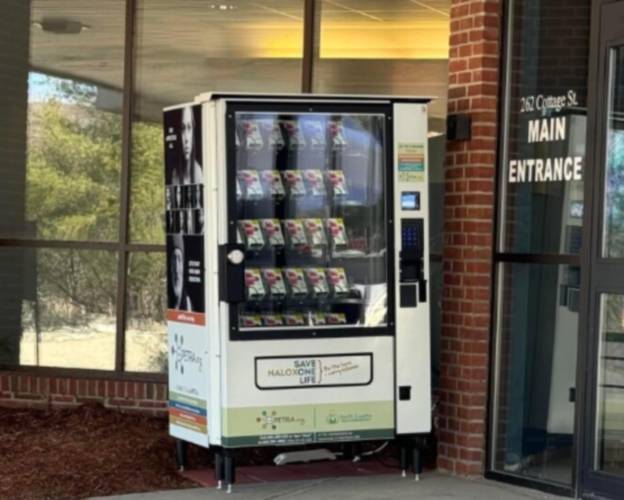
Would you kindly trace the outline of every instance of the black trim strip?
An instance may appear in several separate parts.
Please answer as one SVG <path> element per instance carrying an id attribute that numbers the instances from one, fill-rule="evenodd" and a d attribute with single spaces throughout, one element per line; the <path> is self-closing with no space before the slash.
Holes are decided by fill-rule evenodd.
<path id="1" fill-rule="evenodd" d="M 316 329 L 310 326 L 306 326 L 295 330 L 265 328 L 250 331 L 246 330 L 239 330 L 234 322 L 230 329 L 230 340 L 235 341 L 258 340 L 282 340 L 320 338 L 338 338 L 359 337 L 382 336 L 394 336 L 394 327 L 387 326 L 373 327 L 350 327 L 320 328 Z M 232 316 L 237 314 L 235 306 L 230 306 L 230 319 L 232 322 Z"/>
<path id="2" fill-rule="evenodd" d="M 225 117 L 226 129 L 226 162 L 227 174 L 226 178 L 228 225 L 228 242 L 236 241 L 237 206 L 235 183 L 237 164 L 235 140 L 233 133 L 236 113 L 328 113 L 345 115 L 359 113 L 373 115 L 384 115 L 385 173 L 385 186 L 393 186 L 393 136 L 392 107 L 385 103 L 353 103 L 347 102 L 309 104 L 309 102 L 255 101 L 253 96 L 244 95 L 246 101 L 234 102 L 227 102 Z M 230 341 L 263 340 L 278 340 L 308 338 L 324 338 L 378 336 L 395 335 L 395 291 L 392 285 L 395 279 L 394 262 L 394 201 L 392 196 L 386 196 L 385 214 L 388 221 L 386 226 L 387 256 L 386 260 L 387 272 L 387 325 L 376 327 L 355 327 L 317 328 L 309 327 L 304 329 L 288 331 L 278 329 L 246 330 L 239 328 L 238 307 L 234 304 L 229 305 Z"/>
<path id="3" fill-rule="evenodd" d="M 305 0 L 304 5 L 303 40 L 302 75 L 301 89 L 303 93 L 308 93 L 312 92 L 313 84 L 313 67 L 316 54 L 315 47 L 318 47 L 318 34 L 316 29 L 317 25 L 316 21 L 317 13 L 317 4 L 316 0 Z M 318 6 L 320 11 L 320 3 Z"/>
<path id="4" fill-rule="evenodd" d="M 560 264 L 565 265 L 580 266 L 581 262 L 581 255 L 561 254 L 552 254 L 542 253 L 538 254 L 520 253 L 496 252 L 493 257 L 494 263 L 503 262 L 529 263 L 544 264 Z"/>
<path id="5" fill-rule="evenodd" d="M 119 242 L 123 245 L 127 243 L 129 238 L 129 220 L 131 168 L 132 131 L 134 79 L 133 74 L 134 42 L 136 0 L 126 0 L 126 18 L 124 48 L 124 75 L 122 129 L 122 167 L 120 175 L 120 196 L 119 229 Z M 126 302 L 128 274 L 128 253 L 121 247 L 118 257 L 118 268 L 116 306 L 116 334 L 115 367 L 116 371 L 123 371 L 125 366 L 125 350 Z"/>
<path id="6" fill-rule="evenodd" d="M 522 477 L 508 473 L 503 473 L 490 470 L 486 470 L 484 476 L 486 479 L 499 481 L 505 483 L 517 486 L 535 489 L 543 492 L 566 497 L 574 497 L 574 492 L 573 488 L 548 482 Z"/>
<path id="7" fill-rule="evenodd" d="M 0 238 L 0 247 L 29 248 L 44 248 L 67 249 L 90 250 L 118 251 L 137 252 L 166 252 L 165 244 L 133 243 L 124 244 L 116 242 L 103 242 L 89 241 L 67 240 L 50 240 L 28 239 L 6 238 Z"/>
<path id="8" fill-rule="evenodd" d="M 71 249 L 99 250 L 120 251 L 120 244 L 117 242 L 105 242 L 83 241 L 44 240 L 28 239 L 2 238 L 0 241 L 0 247 L 35 248 L 48 248 Z"/>
<path id="9" fill-rule="evenodd" d="M 312 94 L 307 94 L 303 95 L 295 94 L 252 94 L 222 93 L 216 92 L 211 94 L 211 100 L 222 99 L 227 101 L 232 100 L 244 100 L 251 104 L 256 104 L 260 105 L 275 101 L 280 101 L 284 104 L 300 104 L 292 101 L 299 101 L 302 105 L 311 100 L 334 101 L 338 104 L 343 101 L 358 101 L 364 104 L 369 101 L 376 103 L 390 103 L 401 102 L 420 103 L 425 104 L 431 102 L 433 98 L 429 97 L 412 96 L 370 95 Z M 286 103 L 283 101 L 291 101 Z"/>

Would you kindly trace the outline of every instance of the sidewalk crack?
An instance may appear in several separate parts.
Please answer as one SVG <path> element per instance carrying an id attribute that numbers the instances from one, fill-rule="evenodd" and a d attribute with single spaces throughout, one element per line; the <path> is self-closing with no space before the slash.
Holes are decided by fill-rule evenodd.
<path id="1" fill-rule="evenodd" d="M 315 482 L 301 487 L 297 487 L 290 490 L 277 493 L 271 495 L 263 498 L 262 500 L 273 500 L 286 497 L 292 495 L 297 495 L 311 490 L 319 486 L 336 480 L 338 478 L 329 478 L 325 479 L 321 479 Z"/>

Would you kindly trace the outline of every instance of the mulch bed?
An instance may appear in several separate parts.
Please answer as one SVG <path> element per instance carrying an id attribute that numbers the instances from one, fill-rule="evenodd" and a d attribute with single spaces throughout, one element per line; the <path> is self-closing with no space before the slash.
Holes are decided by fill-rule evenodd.
<path id="1" fill-rule="evenodd" d="M 99 496 L 197 487 L 197 484 L 185 478 L 177 471 L 175 457 L 175 442 L 168 434 L 168 422 L 166 418 L 158 418 L 109 410 L 95 403 L 76 408 L 41 410 L 0 408 L 0 499 L 41 500 L 45 499 L 70 500 Z M 250 448 L 236 451 L 237 466 L 253 466 L 270 465 L 275 454 L 291 448 Z M 212 452 L 189 444 L 188 449 L 188 469 L 204 469 L 212 465 Z M 398 451 L 394 443 L 376 457 L 381 463 L 395 467 Z M 430 445 L 423 456 L 426 467 L 435 464 L 434 447 Z M 364 447 L 372 449 L 370 443 Z"/>
<path id="2" fill-rule="evenodd" d="M 167 419 L 122 413 L 106 409 L 98 405 L 86 405 L 74 409 L 52 410 L 21 410 L 0 408 L 0 499 L 76 499 L 88 497 L 166 489 L 188 488 L 197 486 L 177 473 L 175 462 L 174 441 L 168 436 Z M 194 447 L 190 452 L 190 460 L 194 466 L 202 466 L 206 453 Z"/>

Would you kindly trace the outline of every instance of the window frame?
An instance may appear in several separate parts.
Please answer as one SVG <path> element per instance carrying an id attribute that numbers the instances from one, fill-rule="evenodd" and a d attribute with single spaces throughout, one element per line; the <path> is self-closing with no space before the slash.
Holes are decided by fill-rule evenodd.
<path id="1" fill-rule="evenodd" d="M 119 180 L 119 211 L 117 240 L 111 241 L 48 240 L 42 239 L 12 237 L 6 238 L 0 237 L 0 247 L 41 249 L 46 248 L 108 251 L 117 253 L 118 266 L 117 271 L 116 308 L 115 361 L 113 370 L 85 369 L 0 363 L 0 370 L 31 373 L 36 375 L 81 378 L 93 378 L 117 380 L 144 381 L 163 383 L 167 381 L 167 373 L 126 371 L 125 366 L 126 340 L 126 329 L 128 317 L 128 306 L 127 295 L 129 276 L 129 264 L 132 253 L 166 253 L 166 244 L 133 243 L 131 239 L 130 222 L 131 197 L 133 116 L 137 99 L 134 91 L 136 63 L 137 23 L 137 13 L 139 6 L 139 0 L 125 0 L 122 106 L 122 151 Z M 308 94 L 314 93 L 314 77 L 315 61 L 319 61 L 321 12 L 322 6 L 320 0 L 303 0 L 303 36 L 300 89 L 301 93 Z M 441 263 L 443 257 L 439 254 L 431 255 L 431 261 Z"/>
<path id="2" fill-rule="evenodd" d="M 502 271 L 505 264 L 532 264 L 577 266 L 582 269 L 582 252 L 578 254 L 550 253 L 517 253 L 504 250 L 504 233 L 502 229 L 507 191 L 506 187 L 505 166 L 508 160 L 509 146 L 509 125 L 512 73 L 512 44 L 514 36 L 513 21 L 514 0 L 502 2 L 503 35 L 501 39 L 501 62 L 498 81 L 499 87 L 499 95 L 497 113 L 498 126 L 495 183 L 495 203 L 496 211 L 493 230 L 495 236 L 492 240 L 492 273 L 490 285 L 490 319 L 489 378 L 488 376 L 484 477 L 513 485 L 535 489 L 548 493 L 568 497 L 574 497 L 579 476 L 577 460 L 579 441 L 578 428 L 579 406 L 583 404 L 577 397 L 575 406 L 573 455 L 570 485 L 566 485 L 546 480 L 541 480 L 536 477 L 522 476 L 496 468 L 496 449 L 498 409 L 500 382 L 501 343 L 500 306 L 503 298 L 501 294 L 505 284 L 501 283 Z M 578 335 L 579 342 L 583 340 L 582 318 L 579 318 Z M 583 246 L 587 239 L 587 230 L 583 229 Z M 583 367 L 577 362 L 577 378 Z M 582 181 L 587 184 L 587 175 Z M 586 149 L 586 158 L 590 155 Z"/>

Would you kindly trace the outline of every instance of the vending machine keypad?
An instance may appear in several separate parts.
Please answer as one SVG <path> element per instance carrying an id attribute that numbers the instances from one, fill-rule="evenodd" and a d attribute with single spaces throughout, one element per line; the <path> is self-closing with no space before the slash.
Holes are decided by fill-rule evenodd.
<path id="1" fill-rule="evenodd" d="M 423 251 L 423 238 L 424 234 L 423 219 L 418 219 L 410 218 L 410 219 L 401 219 L 401 239 L 402 241 L 401 250 L 410 252 L 413 251 L 417 252 L 422 259 Z"/>
<path id="2" fill-rule="evenodd" d="M 426 302 L 426 282 L 424 278 L 424 223 L 423 219 L 415 218 L 406 218 L 401 220 L 401 250 L 399 255 L 400 289 L 400 307 L 416 307 L 418 301 L 422 302 Z M 418 285 L 418 300 L 416 300 L 416 288 Z"/>

